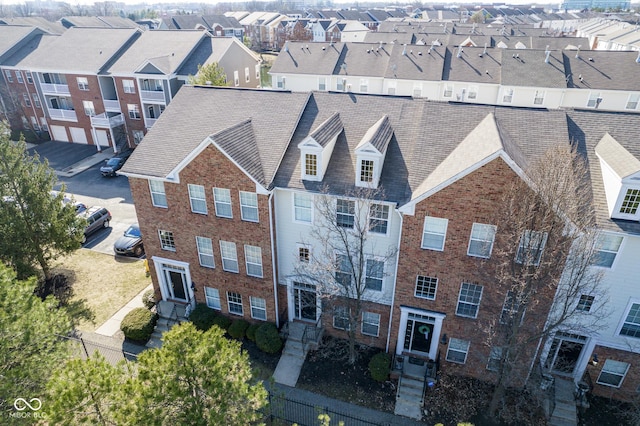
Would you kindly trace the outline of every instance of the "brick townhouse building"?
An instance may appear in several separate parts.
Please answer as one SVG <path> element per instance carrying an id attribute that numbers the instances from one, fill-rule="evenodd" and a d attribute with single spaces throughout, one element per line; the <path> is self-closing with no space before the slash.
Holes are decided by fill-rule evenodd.
<path id="1" fill-rule="evenodd" d="M 639 114 L 578 110 L 564 111 L 431 102 L 424 99 L 322 92 L 299 93 L 196 87 L 183 88 L 121 171 L 129 177 L 157 297 L 181 304 L 203 303 L 225 314 L 254 321 L 300 321 L 334 336 L 345 336 L 342 312 L 328 307 L 315 282 L 305 281 L 304 269 L 314 257 L 340 257 L 339 251 L 328 255 L 314 232 L 322 222 L 317 203 L 323 199 L 336 206 L 336 221 L 346 227 L 372 220 L 371 237 L 363 248 L 367 286 L 363 296 L 364 307 L 356 335 L 360 342 L 400 355 L 440 360 L 441 369 L 490 381 L 493 351 L 485 325 L 502 317 L 508 292 L 490 280 L 501 252 L 516 258 L 519 247 L 508 245 L 503 224 L 495 222 L 503 193 L 513 182 L 524 178 L 523 169 L 551 147 L 575 142 L 589 162 L 598 226 L 603 229 L 598 266 L 606 276 L 604 283 L 614 294 L 609 329 L 578 334 L 573 330 L 557 330 L 550 339 L 527 347 L 526 372 L 539 364 L 544 370 L 579 381 L 587 370 L 598 394 L 632 395 L 639 384 L 638 349 L 633 349 L 640 325 L 635 287 L 638 266 L 631 260 L 640 247 L 637 214 L 640 189 L 632 178 L 640 172 L 640 153 L 637 146 Z M 556 290 L 552 284 L 527 315 L 525 327 L 540 327 L 546 319 Z M 371 197 L 364 217 L 355 213 L 361 200 L 353 196 L 355 189 L 373 187 L 384 190 Z M 576 297 L 574 309 L 587 310 L 598 296 L 587 294 Z M 332 273 L 346 273 L 339 262 Z"/>

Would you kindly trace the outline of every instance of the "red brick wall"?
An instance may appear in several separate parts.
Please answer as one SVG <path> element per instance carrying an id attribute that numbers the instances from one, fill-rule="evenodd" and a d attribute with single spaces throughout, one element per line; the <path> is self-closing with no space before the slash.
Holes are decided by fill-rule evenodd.
<path id="1" fill-rule="evenodd" d="M 590 375 L 593 386 L 593 394 L 603 397 L 616 399 L 626 401 L 637 400 L 638 396 L 637 390 L 640 385 L 640 354 L 634 353 L 630 351 L 624 351 L 596 345 L 592 353 L 597 355 L 599 363 L 595 366 L 591 365 L 587 365 L 587 373 Z M 596 383 L 603 367 L 607 359 L 629 363 L 630 365 L 629 369 L 619 388 L 598 384 Z"/>
<path id="2" fill-rule="evenodd" d="M 144 112 L 140 100 L 139 85 L 138 87 L 137 79 L 132 77 L 115 77 L 115 86 L 122 113 L 125 119 L 128 133 L 128 139 L 132 144 L 134 140 L 133 135 L 133 130 L 138 130 L 146 132 L 144 122 Z M 129 104 L 134 104 L 138 105 L 140 112 L 140 119 L 133 119 L 129 117 L 127 106 Z M 124 80 L 134 80 L 135 93 L 125 93 L 122 82 Z"/>
<path id="3" fill-rule="evenodd" d="M 497 159 L 419 203 L 416 207 L 414 216 L 405 216 L 400 247 L 393 320 L 391 331 L 390 350 L 395 351 L 398 336 L 401 305 L 445 313 L 441 335 L 471 341 L 466 363 L 462 365 L 445 361 L 447 346 L 440 344 L 442 369 L 485 379 L 490 375 L 486 367 L 490 351 L 488 329 L 492 322 L 498 321 L 508 289 L 501 289 L 492 281 L 497 263 L 496 247 L 501 244 L 500 224 L 495 222 L 496 210 L 501 204 L 502 191 L 515 179 L 520 179 L 503 160 Z M 488 260 L 466 255 L 473 222 L 498 225 L 492 258 Z M 426 215 L 449 219 L 443 252 L 421 249 L 424 219 Z M 455 315 L 460 289 L 462 282 L 483 285 L 483 290 L 477 318 L 468 318 Z M 421 275 L 438 278 L 436 297 L 434 301 L 415 297 L 416 275 Z M 534 327 L 542 324 L 554 293 L 540 294 L 536 315 L 525 316 L 526 325 Z M 532 354 L 535 349 L 536 341 L 529 349 Z"/>
<path id="4" fill-rule="evenodd" d="M 378 337 L 374 336 L 363 334 L 361 324 L 362 316 L 359 317 L 360 324 L 356 333 L 356 339 L 358 343 L 377 348 L 385 349 L 387 340 L 387 336 L 389 321 L 390 306 L 380 304 L 372 302 L 363 301 L 361 312 L 370 312 L 380 314 L 380 323 Z M 323 308 L 323 312 L 321 321 L 325 329 L 325 334 L 343 339 L 348 339 L 348 332 L 344 330 L 334 328 L 333 323 L 333 315 L 330 309 Z"/>
<path id="5" fill-rule="evenodd" d="M 249 296 L 265 298 L 267 307 L 267 320 L 272 322 L 276 320 L 269 229 L 268 196 L 258 194 L 259 214 L 259 223 L 242 221 L 239 202 L 239 191 L 255 192 L 255 184 L 230 161 L 213 146 L 209 146 L 180 173 L 180 184 L 165 183 L 168 209 L 152 206 L 148 183 L 145 179 L 130 178 L 130 184 L 140 226 L 144 236 L 145 249 L 152 271 L 152 277 L 156 295 L 160 295 L 156 274 L 153 267 L 152 257 L 156 256 L 190 263 L 192 281 L 196 283 L 196 301 L 205 303 L 204 286 L 216 287 L 220 293 L 222 312 L 227 314 L 226 290 L 242 294 L 245 319 L 251 320 Z M 263 279 L 247 276 L 245 266 L 244 244 L 262 247 Z M 233 219 L 220 218 L 215 215 L 213 187 L 227 188 L 231 190 Z M 219 245 L 220 240 L 235 242 L 238 256 L 239 274 L 223 271 Z M 211 238 L 214 251 L 215 269 L 200 267 L 195 239 L 196 235 Z M 208 214 L 204 215 L 191 212 L 187 184 L 204 185 L 206 194 Z M 157 230 L 173 231 L 176 252 L 161 250 Z"/>
<path id="6" fill-rule="evenodd" d="M 37 94 L 35 83 L 28 83 L 25 70 L 11 70 L 12 82 L 8 82 L 4 67 L 0 71 L 7 87 L 2 88 L 2 96 L 6 106 L 10 111 L 9 116 L 10 126 L 14 129 L 26 130 L 21 117 L 24 116 L 31 123 L 30 116 L 36 116 L 39 127 L 41 124 L 41 117 L 45 116 L 42 106 L 43 102 L 40 98 L 40 107 L 38 108 L 33 100 L 33 94 Z M 32 106 L 27 106 L 22 94 L 28 94 Z M 23 81 L 22 83 L 18 82 L 16 75 L 17 72 L 21 73 Z"/>

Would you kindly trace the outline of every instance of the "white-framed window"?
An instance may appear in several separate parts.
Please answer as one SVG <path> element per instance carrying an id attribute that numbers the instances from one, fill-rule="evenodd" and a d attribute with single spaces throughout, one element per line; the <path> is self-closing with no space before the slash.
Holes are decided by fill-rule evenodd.
<path id="1" fill-rule="evenodd" d="M 93 101 L 83 101 L 83 107 L 85 115 L 89 116 L 91 117 L 96 115 L 96 114 Z"/>
<path id="2" fill-rule="evenodd" d="M 317 155 L 315 154 L 307 154 L 309 153 L 305 154 L 305 175 L 308 176 L 313 176 L 313 177 L 317 176 Z"/>
<path id="3" fill-rule="evenodd" d="M 340 253 L 335 254 L 336 259 L 336 263 L 335 278 L 336 282 L 344 286 L 350 286 L 352 282 L 352 271 L 351 264 L 349 258 L 346 254 Z"/>
<path id="4" fill-rule="evenodd" d="M 123 81 L 122 79 L 122 84 L 124 93 L 132 94 L 136 93 L 134 80 L 124 79 Z"/>
<path id="5" fill-rule="evenodd" d="M 600 93 L 595 93 L 591 92 L 589 96 L 587 104 L 587 107 L 592 108 L 597 108 L 601 102 L 602 100 Z"/>
<path id="6" fill-rule="evenodd" d="M 505 88 L 503 94 L 503 103 L 511 103 L 513 99 L 514 88 Z"/>
<path id="7" fill-rule="evenodd" d="M 299 244 L 297 245 L 298 253 L 298 261 L 304 263 L 309 263 L 310 261 L 310 255 L 311 249 L 309 245 L 303 244 Z"/>
<path id="8" fill-rule="evenodd" d="M 244 245 L 246 266 L 247 275 L 261 278 L 263 275 L 262 261 L 261 252 L 261 248 L 256 246 Z"/>
<path id="9" fill-rule="evenodd" d="M 467 356 L 469 350 L 470 342 L 468 341 L 455 338 L 450 338 L 446 356 L 447 361 L 461 364 L 465 364 Z"/>
<path id="10" fill-rule="evenodd" d="M 511 324 L 513 319 L 516 314 L 518 310 L 518 302 L 515 296 L 513 291 L 509 290 L 506 295 L 501 312 L 499 322 L 502 324 Z"/>
<path id="11" fill-rule="evenodd" d="M 475 100 L 477 99 L 478 91 L 478 86 L 469 86 L 468 91 L 467 99 L 471 100 Z"/>
<path id="12" fill-rule="evenodd" d="M 365 183 L 373 182 L 374 174 L 374 160 L 360 160 L 360 182 L 367 182 Z"/>
<path id="13" fill-rule="evenodd" d="M 474 257 L 489 258 L 491 255 L 497 227 L 495 225 L 491 225 L 478 223 L 473 223 L 467 254 Z"/>
<path id="14" fill-rule="evenodd" d="M 266 304 L 266 300 L 263 298 L 259 298 L 251 296 L 250 295 L 251 316 L 252 318 L 261 320 L 266 321 L 267 319 Z"/>
<path id="15" fill-rule="evenodd" d="M 164 182 L 157 180 L 149 180 L 149 185 L 151 196 L 153 206 L 166 208 L 168 207 L 165 189 Z"/>
<path id="16" fill-rule="evenodd" d="M 627 336 L 636 338 L 640 338 L 640 303 L 632 303 L 626 315 L 625 319 L 621 328 L 619 334 L 623 336 Z"/>
<path id="17" fill-rule="evenodd" d="M 598 239 L 596 245 L 597 251 L 594 262 L 595 267 L 596 266 L 607 268 L 611 268 L 614 263 L 623 240 L 622 236 L 607 233 L 603 233 L 598 236 Z"/>
<path id="18" fill-rule="evenodd" d="M 350 329 L 349 312 L 348 308 L 343 306 L 337 306 L 334 308 L 333 319 L 333 327 L 337 329 L 346 330 L 348 331 Z"/>
<path id="19" fill-rule="evenodd" d="M 239 73 L 236 69 L 236 71 L 234 71 L 234 84 L 236 87 L 239 86 Z"/>
<path id="20" fill-rule="evenodd" d="M 419 83 L 414 83 L 413 92 L 412 91 L 412 96 L 418 98 L 422 96 L 422 85 Z"/>
<path id="21" fill-rule="evenodd" d="M 33 80 L 32 73 L 29 71 L 25 71 L 25 72 L 27 83 L 32 84 L 33 84 Z"/>
<path id="22" fill-rule="evenodd" d="M 213 188 L 215 211 L 217 217 L 232 218 L 233 216 L 232 212 L 231 199 L 231 194 L 229 189 L 223 188 Z"/>
<path id="23" fill-rule="evenodd" d="M 477 318 L 478 312 L 483 290 L 483 286 L 469 283 L 462 283 L 459 295 L 456 311 L 456 315 L 471 318 Z"/>
<path id="24" fill-rule="evenodd" d="M 196 242 L 198 253 L 199 261 L 200 265 L 206 267 L 211 268 L 215 268 L 212 240 L 209 238 L 198 236 L 196 236 Z"/>
<path id="25" fill-rule="evenodd" d="M 171 231 L 162 230 L 158 230 L 159 237 L 161 245 L 162 250 L 172 251 L 176 251 L 174 239 L 173 234 Z"/>
<path id="26" fill-rule="evenodd" d="M 257 194 L 255 193 L 240 191 L 240 195 L 241 217 L 243 221 L 257 222 L 259 221 L 258 208 L 258 203 Z"/>
<path id="27" fill-rule="evenodd" d="M 230 272 L 238 273 L 239 272 L 237 256 L 236 245 L 234 242 L 220 241 L 220 246 L 223 270 Z"/>
<path id="28" fill-rule="evenodd" d="M 294 219 L 296 222 L 307 223 L 312 223 L 313 219 L 313 196 L 309 194 L 293 193 L 294 215 Z"/>
<path id="29" fill-rule="evenodd" d="M 539 265 L 549 233 L 540 231 L 524 230 L 521 236 L 516 256 L 516 262 L 520 264 L 533 265 Z"/>
<path id="30" fill-rule="evenodd" d="M 17 80 L 18 83 L 23 84 L 24 82 L 22 75 L 22 73 L 20 71 L 16 70 L 15 72 Z"/>
<path id="31" fill-rule="evenodd" d="M 503 349 L 500 347 L 492 347 L 490 353 L 487 364 L 486 369 L 492 371 L 499 371 L 502 355 Z"/>
<path id="32" fill-rule="evenodd" d="M 77 81 L 78 89 L 82 91 L 87 91 L 89 90 L 88 79 L 85 77 L 77 77 Z"/>
<path id="33" fill-rule="evenodd" d="M 321 91 L 326 91 L 326 78 L 324 77 L 319 77 L 318 80 L 318 90 Z"/>
<path id="34" fill-rule="evenodd" d="M 336 199 L 336 225 L 340 227 L 349 228 L 353 228 L 355 221 L 355 201 L 342 199 Z"/>
<path id="35" fill-rule="evenodd" d="M 378 337 L 379 333 L 381 314 L 371 312 L 363 311 L 362 316 L 362 320 L 361 331 L 363 335 L 367 335 L 371 336 Z"/>
<path id="36" fill-rule="evenodd" d="M 388 231 L 389 215 L 389 206 L 387 205 L 373 203 L 370 205 L 369 212 L 369 231 L 374 233 L 386 235 Z"/>
<path id="37" fill-rule="evenodd" d="M 437 286 L 438 282 L 438 278 L 419 275 L 417 275 L 415 293 L 415 297 L 427 299 L 431 300 L 435 300 L 436 296 Z"/>
<path id="38" fill-rule="evenodd" d="M 220 299 L 219 290 L 216 288 L 206 287 L 206 285 L 204 289 L 205 291 L 205 295 L 206 303 L 208 307 L 216 310 L 221 310 L 221 303 Z"/>
<path id="39" fill-rule="evenodd" d="M 384 274 L 384 261 L 374 258 L 370 258 L 366 260 L 365 273 L 365 288 L 369 290 L 378 291 L 382 291 Z"/>
<path id="40" fill-rule="evenodd" d="M 200 185 L 192 184 L 188 184 L 188 190 L 190 202 L 191 210 L 192 212 L 200 214 L 207 214 L 207 207 L 206 203 L 205 190 L 204 186 Z"/>
<path id="41" fill-rule="evenodd" d="M 534 100 L 534 105 L 542 105 L 544 101 L 545 93 L 546 92 L 541 90 L 537 90 L 535 91 Z"/>
<path id="42" fill-rule="evenodd" d="M 283 89 L 283 91 L 286 87 L 286 78 L 283 76 L 277 76 L 276 79 L 276 87 L 279 89 Z"/>
<path id="43" fill-rule="evenodd" d="M 633 94 L 630 94 L 625 107 L 627 109 L 634 110 L 638 108 L 638 104 L 640 103 L 640 94 L 636 93 L 631 93 Z"/>
<path id="44" fill-rule="evenodd" d="M 36 108 L 41 108 L 41 105 L 39 97 L 37 93 L 32 93 L 33 103 Z"/>
<path id="45" fill-rule="evenodd" d="M 250 74 L 250 69 L 249 67 L 245 67 L 245 81 L 247 84 L 250 80 L 251 75 Z"/>
<path id="46" fill-rule="evenodd" d="M 130 119 L 139 120 L 140 120 L 141 116 L 140 115 L 140 109 L 138 105 L 136 104 L 127 104 L 127 109 Z"/>
<path id="47" fill-rule="evenodd" d="M 340 78 L 340 76 L 337 80 L 336 85 L 336 90 L 339 91 L 344 91 L 346 86 L 346 79 L 344 78 Z"/>
<path id="48" fill-rule="evenodd" d="M 640 205 L 640 189 L 634 189 L 630 188 L 632 189 L 627 189 L 619 211 L 619 213 L 624 214 L 635 215 L 637 212 Z"/>
<path id="49" fill-rule="evenodd" d="M 27 107 L 31 107 L 31 99 L 28 93 L 23 93 L 23 97 L 25 104 Z"/>
<path id="50" fill-rule="evenodd" d="M 439 251 L 443 251 L 445 242 L 448 223 L 448 219 L 426 216 L 424 221 L 422 242 L 421 244 L 421 248 Z"/>
<path id="51" fill-rule="evenodd" d="M 630 365 L 629 363 L 607 359 L 604 364 L 596 382 L 596 383 L 607 386 L 618 388 L 620 387 L 629 369 Z"/>
<path id="52" fill-rule="evenodd" d="M 243 312 L 242 295 L 236 292 L 231 292 L 227 291 L 228 309 L 230 314 L 238 315 L 243 316 Z"/>
<path id="53" fill-rule="evenodd" d="M 134 130 L 132 131 L 133 135 L 133 140 L 135 145 L 139 145 L 139 143 L 143 140 L 144 136 L 144 131 L 140 130 Z"/>
<path id="54" fill-rule="evenodd" d="M 451 98 L 453 93 L 453 86 L 449 84 L 446 84 L 444 88 L 443 97 L 447 98 Z"/>
<path id="55" fill-rule="evenodd" d="M 260 72 L 261 68 L 260 69 L 260 64 L 256 64 L 255 67 L 255 76 L 256 80 L 260 81 L 261 80 L 261 76 Z"/>
<path id="56" fill-rule="evenodd" d="M 12 75 L 11 70 L 5 70 L 5 75 L 7 79 L 8 82 L 11 83 L 13 82 L 13 78 Z"/>
<path id="57" fill-rule="evenodd" d="M 360 79 L 360 92 L 364 93 L 368 92 L 368 79 Z"/>
<path id="58" fill-rule="evenodd" d="M 576 310 L 585 312 L 589 312 L 593 304 L 595 297 L 591 295 L 588 295 L 582 294 L 579 299 L 576 308 Z"/>

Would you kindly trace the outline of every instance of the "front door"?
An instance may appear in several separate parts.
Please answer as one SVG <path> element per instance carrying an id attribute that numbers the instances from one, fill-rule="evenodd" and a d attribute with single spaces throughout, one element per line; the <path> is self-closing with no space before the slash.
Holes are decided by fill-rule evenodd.
<path id="1" fill-rule="evenodd" d="M 165 282 L 165 286 L 171 299 L 187 302 L 187 286 L 185 269 L 174 265 L 163 265 L 164 278 Z"/>
<path id="2" fill-rule="evenodd" d="M 433 336 L 435 322 L 435 318 L 419 314 L 409 313 L 407 320 L 404 342 L 404 350 L 421 355 L 428 356 L 431 351 L 432 340 Z"/>
<path id="3" fill-rule="evenodd" d="M 586 341 L 586 337 L 573 334 L 558 332 L 555 336 L 552 342 L 550 350 L 545 364 L 546 368 L 556 373 L 572 375 L 580 357 Z"/>
<path id="4" fill-rule="evenodd" d="M 294 290 L 294 308 L 295 306 L 294 318 L 297 319 L 316 322 L 317 316 L 316 285 L 294 282 L 293 292 Z"/>

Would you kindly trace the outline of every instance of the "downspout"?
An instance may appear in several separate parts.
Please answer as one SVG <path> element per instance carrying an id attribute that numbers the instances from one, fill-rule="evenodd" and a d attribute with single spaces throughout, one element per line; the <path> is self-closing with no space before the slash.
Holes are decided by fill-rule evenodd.
<path id="1" fill-rule="evenodd" d="M 394 283 L 391 304 L 389 319 L 388 327 L 387 340 L 385 350 L 388 354 L 389 350 L 390 338 L 392 323 L 396 289 L 398 272 L 398 268 L 400 253 L 400 244 L 402 235 L 403 225 L 403 215 L 396 208 L 395 210 L 398 214 L 400 221 L 398 237 L 396 258 L 395 273 Z"/>
<path id="2" fill-rule="evenodd" d="M 272 272 L 274 293 L 275 313 L 275 317 L 276 327 L 280 328 L 279 319 L 279 310 L 278 299 L 277 286 L 276 267 L 275 258 L 274 235 L 274 230 L 275 224 L 273 221 L 273 217 L 272 204 L 274 192 L 273 190 L 269 195 L 268 202 L 269 217 L 270 241 L 271 252 L 272 262 Z"/>

